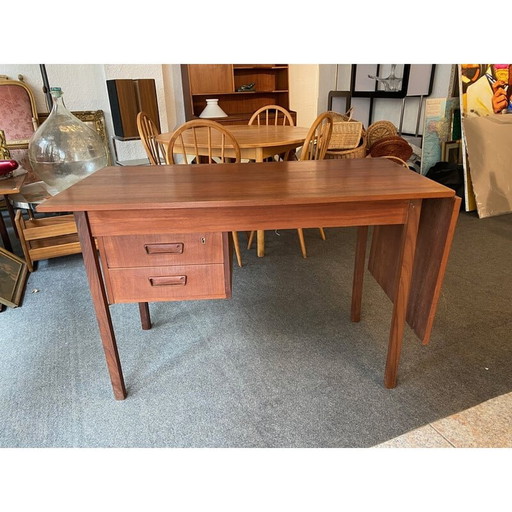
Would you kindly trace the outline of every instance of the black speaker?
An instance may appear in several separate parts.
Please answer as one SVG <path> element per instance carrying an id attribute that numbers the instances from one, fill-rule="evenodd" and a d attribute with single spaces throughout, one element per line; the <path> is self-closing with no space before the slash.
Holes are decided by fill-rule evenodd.
<path id="1" fill-rule="evenodd" d="M 154 79 L 114 79 L 106 81 L 112 116 L 115 135 L 119 137 L 128 138 L 139 136 L 136 122 L 137 114 L 141 111 L 145 111 L 153 120 L 160 131 L 159 113 L 156 92 L 156 87 Z"/>

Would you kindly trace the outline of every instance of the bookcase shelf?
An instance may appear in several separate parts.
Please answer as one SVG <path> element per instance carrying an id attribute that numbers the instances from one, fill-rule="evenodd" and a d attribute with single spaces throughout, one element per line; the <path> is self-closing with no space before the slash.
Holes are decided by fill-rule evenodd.
<path id="1" fill-rule="evenodd" d="M 183 64 L 182 69 L 182 78 L 186 120 L 197 118 L 205 107 L 207 98 L 218 98 L 220 107 L 228 114 L 228 118 L 217 118 L 216 121 L 225 124 L 245 124 L 256 110 L 266 105 L 277 104 L 289 110 L 288 64 L 221 64 L 217 65 L 191 64 Z M 249 91 L 238 91 L 242 86 L 254 83 L 254 89 Z M 292 117 L 296 119 L 296 113 L 292 111 Z"/>

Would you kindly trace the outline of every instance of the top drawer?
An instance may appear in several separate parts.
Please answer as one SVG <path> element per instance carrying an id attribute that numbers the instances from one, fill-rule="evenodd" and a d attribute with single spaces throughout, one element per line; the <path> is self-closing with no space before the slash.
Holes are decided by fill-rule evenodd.
<path id="1" fill-rule="evenodd" d="M 139 266 L 152 266 L 188 264 L 223 263 L 223 233 L 194 233 L 190 234 L 135 235 L 106 237 L 102 239 L 104 252 L 103 256 L 109 268 L 119 268 Z"/>

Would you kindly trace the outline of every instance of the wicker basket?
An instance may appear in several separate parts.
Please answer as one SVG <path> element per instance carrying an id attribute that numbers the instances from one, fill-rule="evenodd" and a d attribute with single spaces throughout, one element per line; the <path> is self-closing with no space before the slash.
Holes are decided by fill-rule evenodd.
<path id="1" fill-rule="evenodd" d="M 369 151 L 371 156 L 373 157 L 394 156 L 406 161 L 411 157 L 413 151 L 411 146 L 406 140 L 399 136 L 390 136 L 388 137 L 384 137 L 374 142 Z"/>
<path id="2" fill-rule="evenodd" d="M 360 143 L 363 130 L 362 123 L 351 119 L 351 113 L 350 111 L 343 115 L 335 112 L 331 112 L 333 116 L 334 120 L 332 133 L 329 145 L 329 150 L 343 150 L 354 149 L 358 147 Z"/>
<path id="3" fill-rule="evenodd" d="M 324 159 L 350 159 L 365 158 L 367 155 L 367 142 L 366 135 L 363 130 L 363 134 L 360 140 L 360 144 L 356 148 L 343 150 L 328 149 L 325 155 Z"/>
<path id="4" fill-rule="evenodd" d="M 377 121 L 373 123 L 368 127 L 367 134 L 367 140 L 368 148 L 372 149 L 371 148 L 376 141 L 385 137 L 396 136 L 397 134 L 397 129 L 394 124 L 388 121 L 381 120 L 383 121 Z"/>

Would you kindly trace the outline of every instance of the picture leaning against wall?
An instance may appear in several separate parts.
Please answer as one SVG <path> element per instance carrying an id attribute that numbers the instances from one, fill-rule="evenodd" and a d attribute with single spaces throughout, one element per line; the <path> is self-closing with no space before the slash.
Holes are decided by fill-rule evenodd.
<path id="1" fill-rule="evenodd" d="M 512 188 L 510 184 L 509 162 L 512 157 L 512 149 L 507 141 L 512 139 L 512 108 L 510 98 L 512 91 L 512 64 L 459 64 L 460 90 L 464 150 L 463 155 L 464 171 L 468 186 L 466 192 L 470 205 L 477 209 L 480 218 L 508 213 L 512 211 Z"/>

